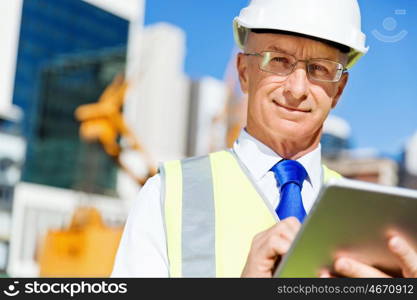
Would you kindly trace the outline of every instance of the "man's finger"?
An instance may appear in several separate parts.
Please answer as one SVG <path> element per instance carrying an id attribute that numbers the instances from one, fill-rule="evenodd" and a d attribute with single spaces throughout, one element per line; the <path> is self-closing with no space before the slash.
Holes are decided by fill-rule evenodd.
<path id="1" fill-rule="evenodd" d="M 291 225 L 283 222 L 278 224 L 277 224 L 267 230 L 257 234 L 253 239 L 246 263 L 242 273 L 242 277 L 271 277 L 275 265 L 278 258 L 286 253 L 290 247 L 295 233 L 291 231 Z"/>
<path id="2" fill-rule="evenodd" d="M 417 278 L 417 252 L 402 238 L 398 236 L 394 236 L 389 240 L 388 244 L 389 248 L 395 255 L 400 261 L 401 266 L 403 271 L 403 275 L 406 277 L 410 277 Z"/>
<path id="3" fill-rule="evenodd" d="M 287 218 L 280 222 L 285 223 L 288 225 L 292 232 L 297 233 L 301 227 L 301 223 L 299 221 L 296 217 L 291 217 Z"/>
<path id="4" fill-rule="evenodd" d="M 279 222 L 272 230 L 276 232 L 274 233 L 285 233 L 287 237 L 289 237 L 292 241 L 298 232 L 301 226 L 300 222 L 295 218 L 291 217 Z"/>
<path id="5" fill-rule="evenodd" d="M 291 246 L 291 241 L 285 240 L 276 240 L 276 242 L 273 246 L 273 247 L 275 251 L 278 256 L 282 256 L 282 255 L 286 254 Z"/>
<path id="6" fill-rule="evenodd" d="M 292 242 L 294 234 L 289 230 L 285 224 L 278 224 L 268 230 L 257 235 L 253 241 L 251 248 L 252 252 L 257 253 L 263 257 L 272 258 L 285 254 L 288 250 Z"/>
<path id="7" fill-rule="evenodd" d="M 389 276 L 375 268 L 349 258 L 344 257 L 336 260 L 334 267 L 337 273 L 346 277 L 355 278 L 388 278 Z"/>
<path id="8" fill-rule="evenodd" d="M 318 276 L 318 277 L 323 278 L 334 278 L 334 276 L 329 269 L 323 269 L 319 271 Z"/>

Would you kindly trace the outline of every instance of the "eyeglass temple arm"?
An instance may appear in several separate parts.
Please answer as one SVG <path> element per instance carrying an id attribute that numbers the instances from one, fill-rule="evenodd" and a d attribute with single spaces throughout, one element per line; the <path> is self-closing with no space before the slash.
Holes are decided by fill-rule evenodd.
<path id="1" fill-rule="evenodd" d="M 261 54 L 257 53 L 243 53 L 243 55 L 250 56 L 263 56 Z"/>

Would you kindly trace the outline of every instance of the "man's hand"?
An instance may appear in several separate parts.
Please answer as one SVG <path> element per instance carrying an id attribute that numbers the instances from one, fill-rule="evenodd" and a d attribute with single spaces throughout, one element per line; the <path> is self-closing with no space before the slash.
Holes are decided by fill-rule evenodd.
<path id="1" fill-rule="evenodd" d="M 287 252 L 290 246 L 301 226 L 300 222 L 293 216 L 282 221 L 265 231 L 261 232 L 254 237 L 248 257 L 244 269 L 242 273 L 242 277 L 272 277 L 272 273 L 278 259 Z"/>
<path id="2" fill-rule="evenodd" d="M 402 271 L 402 275 L 407 278 L 417 278 L 417 253 L 406 240 L 396 234 L 388 240 L 388 248 L 398 260 Z M 334 268 L 337 273 L 342 276 L 354 278 L 379 277 L 391 277 L 375 268 L 347 257 L 339 257 L 334 264 Z M 319 275 L 322 277 L 331 277 L 329 270 L 325 270 Z"/>

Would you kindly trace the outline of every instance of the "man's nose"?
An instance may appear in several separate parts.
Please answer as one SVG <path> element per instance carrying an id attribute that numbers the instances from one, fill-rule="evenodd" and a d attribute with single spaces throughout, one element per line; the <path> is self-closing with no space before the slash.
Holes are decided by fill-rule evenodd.
<path id="1" fill-rule="evenodd" d="M 298 101 L 302 101 L 307 98 L 308 86 L 307 72 L 306 71 L 305 64 L 301 63 L 296 66 L 294 71 L 289 75 L 286 81 L 285 88 L 285 94 L 289 94 L 287 100 L 291 100 L 292 99 Z"/>

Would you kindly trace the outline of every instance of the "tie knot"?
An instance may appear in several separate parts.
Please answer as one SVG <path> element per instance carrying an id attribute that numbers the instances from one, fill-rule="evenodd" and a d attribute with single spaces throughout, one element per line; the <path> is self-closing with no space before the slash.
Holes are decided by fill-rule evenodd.
<path id="1" fill-rule="evenodd" d="M 288 183 L 292 182 L 297 184 L 302 189 L 303 181 L 307 178 L 307 173 L 304 167 L 298 162 L 294 160 L 282 160 L 274 165 L 270 170 L 274 172 L 275 178 L 280 185 L 281 188 Z"/>

